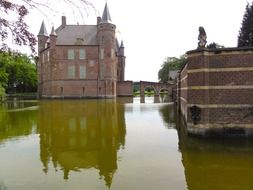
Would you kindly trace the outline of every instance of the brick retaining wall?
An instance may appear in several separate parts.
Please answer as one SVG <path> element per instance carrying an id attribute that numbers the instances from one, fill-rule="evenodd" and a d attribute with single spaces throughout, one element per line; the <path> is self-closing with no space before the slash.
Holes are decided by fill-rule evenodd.
<path id="1" fill-rule="evenodd" d="M 117 84 L 117 96 L 133 96 L 133 82 L 131 81 L 118 81 Z"/>
<path id="2" fill-rule="evenodd" d="M 249 136 L 253 135 L 253 48 L 223 48 L 221 49 L 201 49 L 187 52 L 188 58 L 187 64 L 185 66 L 181 71 L 178 81 L 178 101 L 182 112 L 186 120 L 188 133 L 199 135 L 218 135 Z"/>

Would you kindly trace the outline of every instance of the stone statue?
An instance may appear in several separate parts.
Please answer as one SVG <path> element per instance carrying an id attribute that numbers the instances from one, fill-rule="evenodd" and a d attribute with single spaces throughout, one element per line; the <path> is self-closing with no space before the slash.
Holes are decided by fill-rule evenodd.
<path id="1" fill-rule="evenodd" d="M 199 33 L 198 40 L 199 40 L 198 44 L 198 48 L 205 48 L 206 43 L 207 43 L 206 39 L 207 39 L 206 33 L 204 27 L 200 26 L 199 29 Z"/>

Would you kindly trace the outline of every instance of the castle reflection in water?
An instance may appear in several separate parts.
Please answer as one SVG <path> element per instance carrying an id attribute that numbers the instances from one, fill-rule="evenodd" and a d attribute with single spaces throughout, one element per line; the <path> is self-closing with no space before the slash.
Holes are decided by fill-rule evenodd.
<path id="1" fill-rule="evenodd" d="M 47 100 L 27 102 L 9 102 L 0 106 L 0 142 L 1 158 L 7 155 L 10 159 L 0 163 L 1 170 L 0 175 L 12 180 L 16 178 L 26 180 L 18 171 L 34 171 L 35 176 L 39 175 L 33 183 L 43 180 L 40 175 L 55 182 L 59 174 L 61 178 L 60 183 L 65 180 L 69 182 L 76 178 L 75 173 L 91 170 L 99 174 L 100 178 L 104 180 L 101 187 L 105 184 L 113 189 L 112 183 L 121 185 L 122 180 L 131 182 L 131 177 L 123 178 L 117 174 L 125 171 L 122 166 L 124 162 L 130 164 L 144 156 L 139 152 L 131 155 L 129 149 L 131 142 L 130 137 L 125 144 L 128 129 L 128 137 L 132 135 L 138 135 L 131 125 L 137 121 L 142 125 L 141 116 L 149 117 L 153 115 L 158 115 L 158 120 L 162 119 L 163 124 L 154 122 L 149 126 L 154 125 L 151 132 L 145 133 L 146 128 L 142 131 L 148 142 L 154 140 L 158 141 L 158 146 L 151 146 L 140 141 L 132 141 L 133 146 L 140 144 L 147 151 L 157 150 L 154 154 L 168 153 L 171 149 L 166 148 L 167 143 L 172 143 L 171 147 L 181 154 L 176 166 L 183 173 L 182 178 L 176 179 L 186 183 L 187 189 L 192 190 L 204 189 L 208 190 L 215 189 L 252 189 L 253 161 L 253 139 L 231 139 L 195 138 L 188 135 L 184 120 L 179 116 L 175 106 L 171 104 L 153 104 L 154 99 L 147 98 L 145 104 L 140 104 L 140 98 L 134 99 L 100 100 Z M 139 163 L 143 165 L 138 172 L 142 172 L 153 164 L 158 167 L 164 163 L 157 160 L 147 159 L 147 162 Z M 155 134 L 161 125 L 167 129 L 162 132 L 170 135 L 171 141 L 155 138 Z M 158 178 L 166 178 L 168 184 L 173 182 L 173 178 L 168 178 L 155 170 L 152 175 Z M 30 159 L 20 156 L 21 151 L 26 151 L 27 155 L 36 155 L 30 165 Z M 143 177 L 139 182 L 141 187 L 145 186 L 147 178 L 143 172 Z M 31 143 L 33 148 L 20 148 L 23 142 L 27 145 Z M 130 157 L 130 163 L 123 159 L 119 166 L 119 156 L 123 158 Z M 95 178 L 82 175 L 81 181 Z M 13 159 L 20 157 L 17 165 L 13 164 Z M 166 163 L 163 167 L 170 171 L 171 167 Z M 52 164 L 57 174 L 52 176 Z M 6 162 L 8 166 L 6 170 L 2 169 Z M 125 147 L 123 154 L 119 151 Z M 15 147 L 15 143 L 19 144 L 19 148 Z M 130 173 L 133 168 L 129 167 Z M 95 180 L 92 185 L 99 181 Z M 37 175 L 37 168 L 40 168 Z M 131 173 L 131 176 L 137 175 Z M 83 182 L 76 180 L 81 184 Z"/>
<path id="2" fill-rule="evenodd" d="M 59 166 L 63 171 L 64 179 L 68 179 L 70 172 L 93 167 L 99 170 L 99 175 L 104 178 L 107 186 L 111 185 L 113 175 L 117 168 L 117 152 L 119 149 L 124 147 L 126 131 L 124 113 L 124 104 L 115 104 L 114 100 L 94 101 L 76 101 L 70 100 L 68 101 L 42 101 L 40 106 L 39 113 L 38 125 L 40 136 L 40 157 L 44 167 L 44 172 L 47 173 L 48 169 L 48 165 L 51 160 L 56 170 Z"/>

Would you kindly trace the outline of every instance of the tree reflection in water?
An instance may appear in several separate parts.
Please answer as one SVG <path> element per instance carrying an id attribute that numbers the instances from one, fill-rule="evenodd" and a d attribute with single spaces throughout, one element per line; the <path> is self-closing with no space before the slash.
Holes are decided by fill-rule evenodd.
<path id="1" fill-rule="evenodd" d="M 37 102 L 35 101 L 10 101 L 4 103 L 0 105 L 0 143 L 11 139 L 9 138 L 13 138 L 17 139 L 19 137 L 23 136 L 27 136 L 33 133 L 36 133 L 37 111 Z"/>
<path id="2" fill-rule="evenodd" d="M 170 129 L 176 127 L 175 122 L 175 117 L 174 110 L 175 112 L 175 107 L 173 103 L 169 103 L 171 104 L 165 104 L 159 108 L 159 113 L 163 120 L 165 126 Z"/>
<path id="3" fill-rule="evenodd" d="M 125 146 L 125 137 L 126 133 L 124 113 L 124 105 L 118 104 L 113 100 L 107 100 L 101 101 L 93 100 L 83 101 L 66 100 L 62 101 L 41 101 L 39 112 L 38 126 L 40 133 L 40 157 L 44 167 L 44 172 L 47 173 L 49 164 L 51 159 L 56 171 L 59 167 L 63 170 L 64 179 L 68 180 L 70 171 L 74 171 L 78 172 L 82 169 L 86 169 L 95 168 L 99 170 L 99 175 L 104 178 L 107 186 L 110 187 L 112 181 L 113 175 L 117 169 L 117 151 Z"/>

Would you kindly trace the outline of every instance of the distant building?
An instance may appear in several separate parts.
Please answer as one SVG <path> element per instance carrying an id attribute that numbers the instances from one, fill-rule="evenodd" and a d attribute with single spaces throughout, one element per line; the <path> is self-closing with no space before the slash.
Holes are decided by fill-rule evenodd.
<path id="1" fill-rule="evenodd" d="M 169 81 L 175 81 L 179 74 L 179 70 L 170 70 L 169 73 Z"/>
<path id="2" fill-rule="evenodd" d="M 115 36 L 115 31 L 116 27 L 112 22 L 107 4 L 106 3 L 103 13 L 102 18 L 98 16 L 96 25 L 67 25 L 66 17 L 63 15 L 61 25 L 56 29 L 52 28 L 50 35 L 48 35 L 44 22 L 42 22 L 38 37 L 38 48 L 39 60 L 37 65 L 38 75 L 38 96 L 44 98 L 56 98 L 67 97 L 72 98 L 93 97 L 110 98 L 115 97 L 118 95 L 131 95 L 132 92 L 131 81 L 124 81 L 125 69 L 125 58 L 123 41 L 120 46 Z M 117 90 L 118 86 L 120 90 Z"/>

